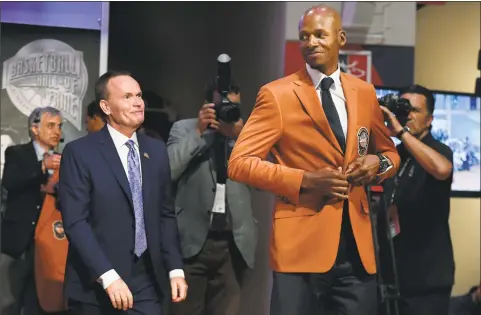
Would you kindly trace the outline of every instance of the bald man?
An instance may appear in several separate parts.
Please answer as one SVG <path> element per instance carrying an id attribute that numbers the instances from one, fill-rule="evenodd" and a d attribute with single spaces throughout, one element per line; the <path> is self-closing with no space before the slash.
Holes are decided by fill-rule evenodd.
<path id="1" fill-rule="evenodd" d="M 399 165 L 399 157 L 385 125 L 373 86 L 353 76 L 339 72 L 339 51 L 347 41 L 338 12 L 328 6 L 317 6 L 308 10 L 301 18 L 299 24 L 300 46 L 306 65 L 296 73 L 263 86 L 258 94 L 255 107 L 236 143 L 229 161 L 228 171 L 230 179 L 277 194 L 270 247 L 271 266 L 274 270 L 271 315 L 339 314 L 372 315 L 377 314 L 376 281 L 376 269 L 368 202 L 364 186 L 373 183 L 379 183 L 395 174 Z M 273 153 L 275 164 L 265 160 L 269 152 Z"/>

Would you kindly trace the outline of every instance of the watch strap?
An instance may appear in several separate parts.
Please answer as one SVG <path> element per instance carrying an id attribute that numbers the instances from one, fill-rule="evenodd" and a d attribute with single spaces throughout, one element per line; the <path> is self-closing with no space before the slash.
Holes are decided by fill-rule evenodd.
<path id="1" fill-rule="evenodd" d="M 409 129 L 407 127 L 403 127 L 403 128 L 395 137 L 400 140 L 401 140 L 402 135 L 406 132 L 409 132 Z"/>

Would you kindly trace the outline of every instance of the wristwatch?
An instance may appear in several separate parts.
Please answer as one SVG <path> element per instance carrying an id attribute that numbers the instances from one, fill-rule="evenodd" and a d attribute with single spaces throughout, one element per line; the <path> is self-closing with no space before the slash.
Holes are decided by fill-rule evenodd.
<path id="1" fill-rule="evenodd" d="M 383 174 L 390 169 L 392 165 L 391 164 L 389 159 L 383 155 L 379 153 L 377 154 L 376 154 L 380 161 L 379 167 L 378 174 Z"/>
<path id="2" fill-rule="evenodd" d="M 408 132 L 409 134 L 410 130 L 409 127 L 405 126 L 404 126 L 402 130 L 395 136 L 397 139 L 401 140 L 402 135 L 406 132 Z"/>

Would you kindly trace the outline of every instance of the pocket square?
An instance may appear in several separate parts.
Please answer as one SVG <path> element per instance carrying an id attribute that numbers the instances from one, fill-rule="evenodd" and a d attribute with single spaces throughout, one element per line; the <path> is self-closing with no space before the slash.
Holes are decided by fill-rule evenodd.
<path id="1" fill-rule="evenodd" d="M 143 155 L 145 158 L 149 159 L 149 157 L 148 153 L 144 152 Z"/>

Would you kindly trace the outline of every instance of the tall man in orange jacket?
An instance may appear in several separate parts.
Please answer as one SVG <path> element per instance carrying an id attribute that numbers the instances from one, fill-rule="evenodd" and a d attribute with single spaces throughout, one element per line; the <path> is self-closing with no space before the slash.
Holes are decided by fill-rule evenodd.
<path id="1" fill-rule="evenodd" d="M 394 145 L 384 124 L 383 115 L 377 101 L 374 86 L 339 70 L 339 50 L 347 43 L 338 12 L 328 6 L 316 6 L 306 12 L 299 22 L 299 36 L 302 53 L 307 64 L 296 73 L 263 86 L 258 94 L 255 107 L 236 143 L 229 161 L 228 174 L 231 179 L 277 194 L 271 239 L 270 255 L 274 279 L 271 304 L 271 315 L 337 314 L 376 315 L 376 268 L 368 204 L 364 186 L 373 182 L 380 182 L 396 173 L 400 160 Z M 273 153 L 276 163 L 265 161 L 269 152 Z"/>

